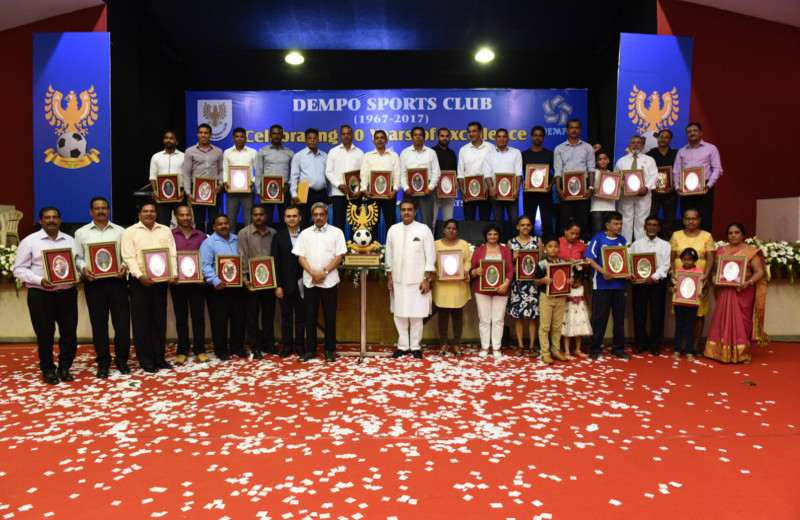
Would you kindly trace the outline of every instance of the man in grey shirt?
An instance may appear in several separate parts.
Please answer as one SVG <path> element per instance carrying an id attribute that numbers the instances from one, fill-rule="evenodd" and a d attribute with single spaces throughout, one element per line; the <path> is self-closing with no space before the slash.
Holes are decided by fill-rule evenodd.
<path id="1" fill-rule="evenodd" d="M 591 240 L 591 231 L 589 227 L 589 201 L 593 193 L 595 162 L 594 150 L 590 144 L 580 139 L 581 123 L 579 119 L 572 119 L 567 122 L 567 130 L 568 140 L 556 147 L 554 151 L 554 173 L 557 192 L 561 201 L 560 206 L 561 223 L 565 226 L 570 219 L 575 219 L 581 227 L 581 238 L 585 241 Z M 563 172 L 581 171 L 586 173 L 583 200 L 565 200 L 567 187 L 563 182 Z"/>
<path id="2" fill-rule="evenodd" d="M 259 149 L 256 158 L 256 170 L 255 185 L 256 191 L 261 197 L 262 179 L 263 175 L 282 175 L 284 179 L 283 189 L 285 201 L 281 204 L 263 204 L 266 212 L 266 223 L 271 223 L 274 210 L 273 206 L 278 206 L 278 218 L 274 221 L 279 227 L 281 223 L 281 217 L 285 207 L 289 202 L 290 165 L 294 154 L 291 150 L 282 145 L 284 130 L 279 124 L 271 125 L 269 136 L 270 144 Z"/>
<path id="3" fill-rule="evenodd" d="M 215 204 L 211 206 L 193 206 L 193 210 L 195 222 L 195 227 L 208 232 L 211 226 L 206 226 L 206 222 L 213 224 L 217 215 L 221 213 L 221 193 L 224 181 L 223 174 L 223 152 L 221 148 L 215 146 L 210 143 L 212 131 L 210 125 L 203 123 L 198 126 L 198 144 L 185 149 L 181 183 L 190 202 L 195 202 L 194 183 L 195 177 L 214 178 L 218 179 L 215 191 Z"/>

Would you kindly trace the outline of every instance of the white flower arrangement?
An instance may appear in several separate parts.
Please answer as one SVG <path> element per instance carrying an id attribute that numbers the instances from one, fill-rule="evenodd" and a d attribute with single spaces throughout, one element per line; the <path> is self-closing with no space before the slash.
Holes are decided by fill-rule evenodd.
<path id="1" fill-rule="evenodd" d="M 0 282 L 4 283 L 7 281 L 14 281 L 17 297 L 19 294 L 19 290 L 22 285 L 22 281 L 14 278 L 12 271 L 16 256 L 17 249 L 17 245 L 8 246 L 0 245 Z"/>

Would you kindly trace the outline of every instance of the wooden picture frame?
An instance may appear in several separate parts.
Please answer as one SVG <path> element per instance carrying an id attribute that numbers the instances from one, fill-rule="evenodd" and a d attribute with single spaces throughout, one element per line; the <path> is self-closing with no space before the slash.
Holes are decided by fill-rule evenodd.
<path id="1" fill-rule="evenodd" d="M 349 171 L 343 172 L 343 184 L 346 186 L 346 190 L 345 194 L 348 200 L 350 200 L 355 197 L 355 194 L 359 192 L 361 185 L 360 174 L 360 170 L 353 170 Z"/>
<path id="2" fill-rule="evenodd" d="M 252 178 L 252 168 L 249 166 L 228 166 L 227 170 L 228 178 L 228 183 L 230 187 L 227 191 L 229 193 L 251 193 L 252 191 L 250 185 Z"/>
<path id="3" fill-rule="evenodd" d="M 486 200 L 487 191 L 486 189 L 483 175 L 465 176 L 465 190 L 463 194 L 462 193 L 463 199 L 465 202 Z"/>
<path id="4" fill-rule="evenodd" d="M 239 287 L 243 286 L 242 267 L 242 255 L 216 255 L 214 261 L 215 271 L 219 279 L 228 287 Z"/>
<path id="5" fill-rule="evenodd" d="M 156 179 L 157 197 L 157 203 L 172 203 L 177 202 L 181 199 L 180 194 L 180 181 L 181 173 L 165 173 L 163 174 L 158 174 Z"/>
<path id="6" fill-rule="evenodd" d="M 500 259 L 482 259 L 480 262 L 480 266 L 483 271 L 480 277 L 479 286 L 480 291 L 490 292 L 495 291 L 505 282 L 505 262 Z"/>
<path id="7" fill-rule="evenodd" d="M 673 304 L 691 306 L 699 306 L 702 298 L 702 273 L 687 272 L 679 270 L 675 272 L 676 287 L 676 291 L 673 295 Z"/>
<path id="8" fill-rule="evenodd" d="M 516 174 L 512 173 L 494 173 L 495 193 L 495 200 L 502 201 L 515 201 L 514 194 L 516 188 Z"/>
<path id="9" fill-rule="evenodd" d="M 747 265 L 747 257 L 740 255 L 718 255 L 714 283 L 719 286 L 732 286 L 737 287 L 741 285 L 744 281 Z"/>
<path id="10" fill-rule="evenodd" d="M 391 171 L 370 171 L 370 191 L 373 197 L 373 198 L 384 199 L 388 199 L 393 189 L 391 178 Z"/>
<path id="11" fill-rule="evenodd" d="M 643 172 L 639 169 L 634 170 L 622 170 L 621 173 L 623 177 L 623 196 L 635 196 L 641 188 L 645 186 Z"/>
<path id="12" fill-rule="evenodd" d="M 437 252 L 437 257 L 436 264 L 438 281 L 465 280 L 465 275 L 463 265 L 463 251 L 459 249 L 457 250 L 442 250 Z"/>
<path id="13" fill-rule="evenodd" d="M 144 269 L 144 273 L 149 279 L 155 283 L 169 281 L 172 277 L 170 257 L 170 252 L 168 248 L 154 248 L 150 249 L 143 249 L 141 252 Z"/>
<path id="14" fill-rule="evenodd" d="M 618 201 L 620 197 L 622 186 L 622 174 L 609 171 L 605 171 L 601 172 L 598 172 L 596 182 L 594 196 L 602 199 Z"/>
<path id="15" fill-rule="evenodd" d="M 657 167 L 657 178 L 656 187 L 655 191 L 660 193 L 664 192 L 672 186 L 673 182 L 672 178 L 672 174 L 673 166 L 665 166 Z"/>
<path id="16" fill-rule="evenodd" d="M 55 286 L 62 285 L 71 285 L 79 280 L 75 262 L 74 251 L 70 248 L 64 248 L 62 249 L 45 249 L 41 250 L 41 256 L 46 280 L 51 284 Z"/>
<path id="17" fill-rule="evenodd" d="M 549 187 L 549 173 L 550 167 L 546 164 L 527 164 L 525 167 L 525 177 L 523 191 L 526 192 L 547 192 Z"/>
<path id="18" fill-rule="evenodd" d="M 177 259 L 178 283 L 200 283 L 204 282 L 204 278 L 202 272 L 201 256 L 199 251 L 176 251 Z"/>
<path id="19" fill-rule="evenodd" d="M 697 166 L 699 167 L 682 168 L 680 174 L 680 190 L 684 196 L 697 195 L 701 195 L 705 189 L 706 185 L 704 166 Z"/>
<path id="20" fill-rule="evenodd" d="M 424 196 L 428 186 L 428 181 L 429 175 L 428 168 L 409 168 L 406 170 L 408 190 L 405 193 L 412 196 Z"/>
<path id="21" fill-rule="evenodd" d="M 215 206 L 217 197 L 216 190 L 218 181 L 216 178 L 200 177 L 195 177 L 193 181 L 193 192 L 194 200 L 191 204 L 196 205 Z"/>
<path id="22" fill-rule="evenodd" d="M 121 265 L 117 242 L 99 242 L 86 245 L 87 253 L 87 258 L 90 270 L 95 278 L 110 278 L 117 277 Z"/>
<path id="23" fill-rule="evenodd" d="M 264 290 L 277 288 L 275 264 L 274 257 L 260 257 L 249 259 L 249 265 L 250 281 L 252 290 Z"/>
<path id="24" fill-rule="evenodd" d="M 625 246 L 605 246 L 601 248 L 602 264 L 603 268 L 610 273 L 613 278 L 625 278 L 630 272 L 630 268 L 628 256 L 628 248 Z"/>
<path id="25" fill-rule="evenodd" d="M 572 273 L 572 263 L 548 263 L 546 276 L 551 279 L 551 283 L 546 286 L 546 294 L 549 296 L 566 296 L 570 294 L 571 289 L 569 281 Z"/>
<path id="26" fill-rule="evenodd" d="M 281 175 L 263 175 L 261 181 L 261 192 L 259 196 L 260 203 L 275 204 L 280 204 L 284 202 L 284 190 L 285 178 Z"/>
<path id="27" fill-rule="evenodd" d="M 565 201 L 584 200 L 586 192 L 586 172 L 580 171 L 572 171 L 570 172 L 564 172 L 562 176 L 564 199 Z"/>
<path id="28" fill-rule="evenodd" d="M 457 198 L 457 172 L 454 170 L 442 170 L 437 189 L 437 196 L 440 198 Z"/>
<path id="29" fill-rule="evenodd" d="M 535 280 L 535 274 L 536 266 L 541 258 L 541 251 L 537 248 L 517 250 L 518 256 L 515 265 L 515 275 L 517 281 L 531 281 Z"/>
<path id="30" fill-rule="evenodd" d="M 652 277 L 656 270 L 656 257 L 655 253 L 649 252 L 644 253 L 630 253 L 631 268 L 633 279 L 633 283 L 644 283 Z"/>

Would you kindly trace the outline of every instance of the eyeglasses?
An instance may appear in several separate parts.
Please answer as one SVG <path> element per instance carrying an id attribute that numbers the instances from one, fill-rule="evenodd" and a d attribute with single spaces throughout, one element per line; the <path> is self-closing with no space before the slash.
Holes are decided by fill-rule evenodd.
<path id="1" fill-rule="evenodd" d="M 693 221 L 698 220 L 701 218 L 699 217 L 684 217 L 684 220 Z"/>

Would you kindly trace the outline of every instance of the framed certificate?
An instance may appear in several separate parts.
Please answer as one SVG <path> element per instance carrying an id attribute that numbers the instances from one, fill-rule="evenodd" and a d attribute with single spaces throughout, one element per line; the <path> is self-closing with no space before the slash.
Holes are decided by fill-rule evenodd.
<path id="1" fill-rule="evenodd" d="M 252 176 L 251 166 L 228 166 L 228 176 L 230 188 L 228 189 L 228 193 L 251 193 L 250 180 Z"/>
<path id="2" fill-rule="evenodd" d="M 105 242 L 101 243 L 93 243 L 87 245 L 87 256 L 90 261 L 90 269 L 95 278 L 103 278 L 116 277 L 120 268 L 119 256 L 116 242 Z"/>
<path id="3" fill-rule="evenodd" d="M 274 257 L 261 257 L 249 259 L 249 265 L 250 279 L 253 290 L 274 289 L 277 287 L 275 273 L 275 268 Z"/>
<path id="4" fill-rule="evenodd" d="M 456 183 L 456 171 L 452 170 L 441 171 L 439 182 L 437 189 L 437 196 L 440 198 L 454 198 L 457 196 Z"/>
<path id="5" fill-rule="evenodd" d="M 622 182 L 622 175 L 619 173 L 608 171 L 598 172 L 598 174 L 595 184 L 596 184 L 594 197 L 610 200 L 619 200 Z"/>
<path id="6" fill-rule="evenodd" d="M 546 192 L 548 188 L 549 172 L 549 165 L 535 164 L 530 164 L 525 166 L 525 181 L 523 190 L 526 192 Z"/>
<path id="7" fill-rule="evenodd" d="M 457 250 L 442 250 L 437 253 L 437 273 L 439 281 L 460 280 L 464 280 L 465 277 L 463 269 L 463 257 L 461 249 Z"/>
<path id="8" fill-rule="evenodd" d="M 217 276 L 229 287 L 242 287 L 242 259 L 241 255 L 217 255 L 215 258 L 215 268 Z"/>
<path id="9" fill-rule="evenodd" d="M 504 283 L 505 277 L 505 264 L 502 260 L 496 259 L 484 259 L 480 261 L 480 267 L 484 270 L 479 281 L 479 289 L 482 291 L 497 291 L 500 286 Z"/>
<path id="10" fill-rule="evenodd" d="M 283 188 L 284 184 L 284 177 L 281 175 L 263 175 L 262 177 L 261 194 L 259 198 L 262 203 L 276 204 L 277 203 L 283 203 L 284 199 L 284 192 Z"/>
<path id="11" fill-rule="evenodd" d="M 409 188 L 406 193 L 413 196 L 419 196 L 424 195 L 428 185 L 428 168 L 409 168 L 407 171 L 407 181 Z"/>
<path id="12" fill-rule="evenodd" d="M 643 283 L 650 279 L 656 269 L 656 258 L 655 253 L 631 253 L 631 263 L 633 267 L 633 283 Z"/>
<path id="13" fill-rule="evenodd" d="M 201 205 L 214 206 L 216 203 L 216 194 L 217 178 L 195 177 L 193 183 L 194 205 Z"/>
<path id="14" fill-rule="evenodd" d="M 681 169 L 680 178 L 680 190 L 685 195 L 695 195 L 702 194 L 705 188 L 705 183 L 704 166 L 699 166 L 697 167 L 685 168 Z"/>
<path id="15" fill-rule="evenodd" d="M 638 170 L 625 170 L 621 171 L 623 178 L 623 195 L 628 196 L 634 196 L 644 185 L 644 180 L 642 170 L 636 169 Z"/>
<path id="16" fill-rule="evenodd" d="M 177 251 L 178 283 L 202 283 L 204 279 L 202 274 L 200 252 L 198 251 Z"/>
<path id="17" fill-rule="evenodd" d="M 662 192 L 669 188 L 672 184 L 672 166 L 662 166 L 657 168 L 658 176 L 657 175 L 656 191 Z"/>
<path id="18" fill-rule="evenodd" d="M 70 248 L 62 249 L 41 250 L 42 261 L 45 273 L 45 279 L 50 283 L 54 285 L 61 285 L 72 284 L 78 280 L 78 276 L 76 270 L 73 250 Z"/>
<path id="19" fill-rule="evenodd" d="M 475 201 L 484 200 L 486 197 L 486 192 L 484 184 L 484 177 L 480 174 L 475 176 L 469 176 L 465 177 L 466 192 L 462 194 L 465 201 Z"/>
<path id="20" fill-rule="evenodd" d="M 159 203 L 170 202 L 177 202 L 180 198 L 180 173 L 166 173 L 157 175 L 157 195 Z"/>
<path id="21" fill-rule="evenodd" d="M 551 283 L 547 285 L 546 292 L 548 296 L 568 296 L 571 290 L 569 282 L 571 275 L 572 263 L 559 263 L 557 264 L 547 264 L 547 277 L 551 279 Z"/>
<path id="22" fill-rule="evenodd" d="M 562 175 L 563 189 L 566 201 L 577 200 L 582 200 L 585 198 L 586 188 L 586 173 L 581 171 L 573 171 L 571 172 L 564 172 Z"/>
<path id="23" fill-rule="evenodd" d="M 161 282 L 168 281 L 172 276 L 170 258 L 170 253 L 168 248 L 155 248 L 153 249 L 145 249 L 141 252 L 146 276 L 154 282 Z"/>
<path id="24" fill-rule="evenodd" d="M 516 179 L 516 175 L 512 173 L 495 173 L 494 178 L 496 193 L 495 199 L 501 201 L 514 201 L 514 195 Z"/>
<path id="25" fill-rule="evenodd" d="M 360 190 L 360 170 L 352 170 L 343 173 L 343 184 L 347 187 L 346 195 L 348 200 L 354 197 L 356 193 Z"/>
<path id="26" fill-rule="evenodd" d="M 717 266 L 714 284 L 721 286 L 738 286 L 743 283 L 747 264 L 747 257 L 736 255 L 719 255 L 717 258 Z"/>
<path id="27" fill-rule="evenodd" d="M 624 278 L 629 274 L 628 253 L 628 248 L 625 246 L 603 246 L 601 250 L 603 268 L 609 272 L 613 278 Z"/>
<path id="28" fill-rule="evenodd" d="M 690 272 L 678 271 L 675 273 L 676 285 L 676 291 L 673 296 L 673 304 L 692 306 L 699 306 L 702 296 L 702 286 L 701 279 L 702 273 L 696 273 Z"/>
<path id="29" fill-rule="evenodd" d="M 370 190 L 373 196 L 372 197 L 385 199 L 389 198 L 392 190 L 391 175 L 391 171 L 370 171 Z"/>
<path id="30" fill-rule="evenodd" d="M 517 261 L 515 267 L 515 273 L 517 281 L 533 281 L 535 278 L 535 269 L 540 257 L 540 253 L 539 249 L 534 248 L 532 249 L 522 249 L 517 251 L 518 255 Z"/>

